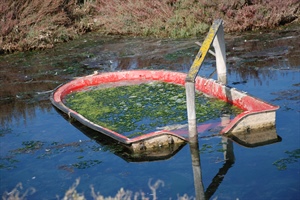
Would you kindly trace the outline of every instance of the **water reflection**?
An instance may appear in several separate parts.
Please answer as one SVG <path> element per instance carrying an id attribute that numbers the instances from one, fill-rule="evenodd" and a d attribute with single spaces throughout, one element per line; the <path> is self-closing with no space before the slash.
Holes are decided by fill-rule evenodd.
<path id="1" fill-rule="evenodd" d="M 192 164 L 193 173 L 194 179 L 194 183 L 196 199 L 198 200 L 203 199 L 205 199 L 204 186 L 202 180 L 202 172 L 200 160 L 199 145 L 198 141 L 198 137 L 192 137 L 189 142 Z"/>
<path id="2" fill-rule="evenodd" d="M 207 188 L 205 189 L 203 182 L 199 144 L 199 138 L 201 141 L 201 137 L 196 136 L 196 137 L 189 138 L 189 145 L 191 157 L 191 164 L 193 172 L 196 199 L 199 200 L 210 199 L 215 194 L 229 170 L 235 162 L 235 158 L 233 144 L 235 142 L 245 147 L 257 147 L 272 144 L 276 142 L 280 142 L 281 138 L 277 135 L 275 127 L 273 129 L 258 131 L 235 133 L 224 136 L 218 135 L 221 139 L 224 163 L 213 178 Z M 169 159 L 181 150 L 186 144 L 175 145 L 159 149 L 156 151 L 135 152 L 130 146 L 123 145 L 115 140 L 89 128 L 76 121 L 72 121 L 66 114 L 58 110 L 56 110 L 64 119 L 68 121 L 87 136 L 101 145 L 102 148 L 109 151 L 128 162 L 148 162 Z M 221 126 L 224 127 L 230 122 L 230 115 L 224 114 L 221 117 Z"/>
<path id="3" fill-rule="evenodd" d="M 194 179 L 194 183 L 196 198 L 198 200 L 210 199 L 215 193 L 225 177 L 225 176 L 229 170 L 233 165 L 235 163 L 235 159 L 233 145 L 233 141 L 237 142 L 237 143 L 246 147 L 256 147 L 270 144 L 281 141 L 281 138 L 277 135 L 275 127 L 274 129 L 253 132 L 249 133 L 235 133 L 235 135 L 231 135 L 228 137 L 222 136 L 221 138 L 223 147 L 224 157 L 224 163 L 212 180 L 204 193 L 204 188 L 202 178 L 202 173 L 198 137 L 194 137 L 190 138 L 189 146 L 191 154 L 192 164 Z M 229 116 L 225 116 L 221 117 L 221 122 L 222 126 L 226 126 L 229 122 Z"/>
<path id="4" fill-rule="evenodd" d="M 128 162 L 139 162 L 165 160 L 170 158 L 182 149 L 187 143 L 174 144 L 167 146 L 163 146 L 157 149 L 152 149 L 151 151 L 147 150 L 143 151 L 136 151 L 131 145 L 127 145 L 120 143 L 116 140 L 112 139 L 112 138 L 91 129 L 83 125 L 77 121 L 70 119 L 66 114 L 61 112 L 60 110 L 56 109 L 56 110 L 65 120 L 70 121 L 70 123 L 87 136 L 95 141 L 102 146 L 101 147 L 106 149 Z"/>
<path id="5" fill-rule="evenodd" d="M 194 182 L 196 198 L 198 200 L 210 199 L 217 190 L 219 186 L 222 182 L 226 174 L 230 168 L 231 168 L 235 161 L 233 150 L 233 146 L 232 141 L 231 141 L 224 137 L 222 137 L 223 148 L 224 152 L 224 159 L 225 163 L 223 165 L 219 170 L 217 174 L 216 174 L 207 188 L 204 193 L 204 188 L 202 180 L 202 173 L 201 166 L 199 149 L 198 138 L 191 138 L 190 144 L 190 149 L 192 161 L 192 165 L 194 177 Z"/>
<path id="6" fill-rule="evenodd" d="M 224 161 L 225 161 L 223 165 L 219 170 L 217 174 L 215 175 L 210 184 L 207 188 L 205 194 L 206 199 L 210 199 L 217 190 L 219 186 L 222 182 L 229 169 L 232 167 L 235 161 L 235 159 L 233 149 L 233 145 L 232 141 L 227 138 L 223 137 L 222 138 L 223 147 L 224 153 Z"/>
<path id="7" fill-rule="evenodd" d="M 231 134 L 229 134 L 226 136 L 232 139 L 232 140 L 241 145 L 247 147 L 257 147 L 274 143 L 279 142 L 282 140 L 280 136 L 277 135 L 276 128 L 272 128 L 272 129 L 263 130 L 251 132 L 243 132 Z"/>

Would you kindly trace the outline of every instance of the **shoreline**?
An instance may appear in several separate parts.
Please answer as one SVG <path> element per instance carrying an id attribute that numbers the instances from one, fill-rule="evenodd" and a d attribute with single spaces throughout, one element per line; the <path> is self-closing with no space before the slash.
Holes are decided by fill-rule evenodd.
<path id="1" fill-rule="evenodd" d="M 0 24 L 0 54 L 52 48 L 59 43 L 67 42 L 89 32 L 96 32 L 102 35 L 137 36 L 159 38 L 184 38 L 197 37 L 201 36 L 207 32 L 214 19 L 223 18 L 225 32 L 230 34 L 261 30 L 261 31 L 285 28 L 288 25 L 299 24 L 300 3 L 296 0 L 287 0 L 283 2 L 276 0 L 267 3 L 256 0 L 231 0 L 223 1 L 219 0 L 212 2 L 205 0 L 194 1 L 188 0 L 155 0 L 150 2 L 146 0 L 118 0 L 114 1 L 100 0 L 93 1 L 89 0 L 66 1 L 60 0 L 23 0 L 18 1 L 8 0 L 0 6 L 0 15 L 1 19 Z"/>

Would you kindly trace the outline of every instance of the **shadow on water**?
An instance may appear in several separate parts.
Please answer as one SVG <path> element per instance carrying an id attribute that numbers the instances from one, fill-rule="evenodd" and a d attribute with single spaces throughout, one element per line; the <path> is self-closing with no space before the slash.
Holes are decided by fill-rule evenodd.
<path id="1" fill-rule="evenodd" d="M 167 160 L 168 166 L 152 168 L 144 166 L 153 177 L 161 171 L 162 176 L 175 182 L 166 186 L 171 192 L 186 191 L 187 187 L 173 185 L 181 182 L 188 183 L 185 171 L 192 163 L 195 192 L 188 193 L 208 199 L 218 196 L 222 199 L 239 198 L 229 191 L 234 187 L 241 198 L 260 197 L 263 192 L 266 199 L 275 197 L 265 191 L 269 191 L 275 195 L 279 193 L 279 198 L 289 194 L 294 194 L 291 198 L 300 193 L 296 185 L 300 183 L 294 180 L 294 172 L 298 170 L 291 167 L 293 171 L 280 174 L 276 171 L 260 163 L 265 163 L 271 160 L 278 169 L 286 169 L 288 165 L 297 162 L 298 150 L 290 149 L 299 147 L 296 134 L 298 125 L 300 96 L 299 83 L 300 55 L 299 40 L 299 26 L 279 31 L 260 33 L 246 33 L 242 35 L 233 35 L 225 37 L 227 51 L 228 65 L 229 85 L 248 91 L 265 100 L 281 106 L 277 130 L 282 139 L 277 134 L 276 130 L 258 133 L 253 138 L 246 134 L 233 136 L 229 139 L 218 135 L 212 138 L 213 142 L 220 139 L 223 151 L 222 166 L 214 172 L 215 167 L 207 164 L 210 158 L 206 153 L 200 155 L 200 148 L 211 141 L 204 138 L 197 139 L 189 144 L 191 159 L 185 165 L 176 162 L 186 161 L 186 157 L 179 155 L 185 150 L 186 146 L 178 147 L 159 157 L 136 155 L 127 147 L 122 147 L 75 122 L 70 123 L 102 147 L 106 148 L 126 162 L 139 162 L 159 160 Z M 199 47 L 193 43 L 198 39 L 180 40 L 163 40 L 139 38 L 126 38 L 100 37 L 95 34 L 91 34 L 69 43 L 60 45 L 53 49 L 42 51 L 34 51 L 0 56 L 0 126 L 1 136 L 6 145 L 7 150 L 1 149 L 1 160 L 9 159 L 10 154 L 2 153 L 17 147 L 9 147 L 8 141 L 14 128 L 19 124 L 26 131 L 30 133 L 21 139 L 28 141 L 39 137 L 42 131 L 50 129 L 49 125 L 55 126 L 53 108 L 49 100 L 50 92 L 59 85 L 75 77 L 90 74 L 96 70 L 101 72 L 132 69 L 163 69 L 187 72 L 193 61 Z M 126 169 L 134 174 L 123 182 L 120 177 L 110 178 L 109 169 L 118 169 L 111 165 L 105 169 L 99 165 L 100 170 L 107 170 L 103 176 L 107 178 L 107 183 L 115 183 L 116 186 L 139 185 L 134 179 L 142 180 L 147 178 L 146 173 L 140 174 L 137 169 Z M 1 169 L 1 181 L 7 181 L 9 186 L 17 184 L 12 180 L 12 175 L 20 177 L 17 181 L 32 183 L 33 179 L 26 176 L 22 170 L 24 161 L 20 158 L 22 167 L 16 168 L 4 176 L 5 169 Z M 201 76 L 209 77 L 215 69 L 214 58 L 208 56 L 204 65 L 200 72 Z M 47 116 L 51 123 L 31 129 L 31 121 L 39 118 L 40 113 L 52 113 Z M 70 175 L 57 175 L 57 167 L 52 172 L 60 180 L 69 180 L 76 176 L 90 176 L 88 172 L 78 172 L 72 168 Z M 70 161 L 62 159 L 58 153 L 48 157 L 50 161 L 64 164 Z M 278 149 L 273 148 L 272 158 L 266 150 L 267 145 L 278 142 Z M 101 176 L 97 175 L 98 169 L 92 170 L 91 182 L 98 180 Z M 113 192 L 106 183 L 98 182 L 99 187 L 108 191 Z M 266 93 L 268 84 L 274 84 L 278 80 L 283 81 L 272 86 L 271 92 Z M 251 148 L 252 152 L 235 144 L 235 142 Z M 72 132 L 70 127 L 58 127 L 66 132 Z M 49 195 L 54 197 L 57 187 L 52 184 L 43 187 L 55 187 L 53 194 Z M 235 175 L 231 175 L 231 170 L 243 177 L 244 181 Z M 31 155 L 25 158 L 30 162 L 35 159 Z M 181 173 L 171 171 L 176 170 L 183 166 Z M 5 186 L 1 186 L 1 192 L 8 190 Z M 253 171 L 248 175 L 242 170 Z M 243 188 L 243 192 L 238 193 L 242 186 L 250 189 Z M 281 177 L 281 182 L 273 177 Z M 266 181 L 261 180 L 259 176 L 264 177 Z M 268 170 L 262 172 L 261 168 Z M 72 137 L 68 135 L 60 137 Z M 214 174 L 210 178 L 208 174 Z"/>

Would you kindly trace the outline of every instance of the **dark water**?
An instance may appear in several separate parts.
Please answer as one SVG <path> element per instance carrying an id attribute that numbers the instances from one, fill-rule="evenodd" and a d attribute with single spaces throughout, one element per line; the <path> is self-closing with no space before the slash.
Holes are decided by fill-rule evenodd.
<path id="1" fill-rule="evenodd" d="M 189 145 L 185 146 L 169 159 L 149 162 L 129 162 L 116 152 L 117 146 L 110 145 L 106 142 L 98 143 L 83 133 L 53 108 L 48 98 L 52 89 L 74 77 L 90 74 L 95 70 L 104 71 L 111 71 L 133 69 L 164 69 L 187 72 L 198 49 L 194 43 L 197 39 L 181 40 L 162 40 L 138 38 L 104 38 L 93 34 L 46 51 L 37 51 L 0 56 L 0 172 L 0 194 L 11 191 L 18 183 L 22 182 L 23 190 L 19 189 L 23 194 L 26 189 L 35 188 L 35 194 L 28 193 L 28 199 L 50 199 L 63 198 L 65 191 L 69 189 L 76 179 L 80 178 L 80 184 L 76 187 L 79 193 L 84 192 L 87 199 L 92 199 L 90 185 L 104 196 L 114 196 L 121 187 L 134 193 L 142 191 L 152 200 L 153 193 L 149 186 L 161 180 L 156 192 L 158 199 L 177 199 L 177 195 L 195 196 L 194 179 Z M 300 195 L 300 124 L 300 44 L 299 27 L 292 27 L 279 31 L 225 36 L 228 55 L 228 84 L 280 107 L 276 114 L 276 132 L 283 140 L 279 142 L 249 149 L 233 142 L 234 162 L 229 165 L 225 162 L 222 149 L 224 139 L 220 136 L 199 138 L 199 146 L 204 190 L 214 199 L 298 199 Z M 208 56 L 204 65 L 200 71 L 200 75 L 215 78 L 215 63 L 212 56 Z M 208 129 L 201 134 L 209 135 L 211 130 Z"/>

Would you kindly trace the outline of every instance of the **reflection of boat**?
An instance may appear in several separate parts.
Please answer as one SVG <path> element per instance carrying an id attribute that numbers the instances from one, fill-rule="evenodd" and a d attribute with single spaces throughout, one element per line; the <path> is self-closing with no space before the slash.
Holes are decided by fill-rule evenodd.
<path id="1" fill-rule="evenodd" d="M 148 149 L 135 149 L 132 145 L 128 145 L 121 143 L 114 139 L 102 133 L 89 128 L 89 127 L 85 126 L 77 121 L 72 121 L 71 119 L 71 124 L 90 138 L 94 140 L 98 143 L 104 148 L 108 150 L 116 155 L 129 162 L 140 162 L 149 161 L 162 160 L 169 159 L 184 147 L 187 143 L 174 143 L 167 146 L 161 146 L 156 148 Z M 56 111 L 60 114 L 68 121 L 68 116 L 64 113 L 59 110 Z"/>
<path id="2" fill-rule="evenodd" d="M 248 147 L 256 147 L 270 144 L 274 143 L 279 142 L 281 141 L 281 137 L 277 135 L 275 126 L 274 128 L 264 130 L 264 129 L 256 131 L 252 131 L 238 132 L 226 134 L 226 136 L 230 138 L 237 143 L 243 146 Z"/>

